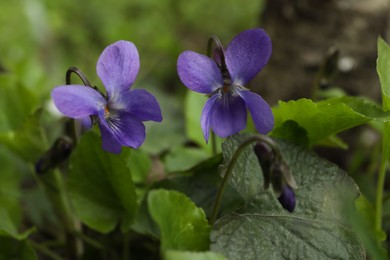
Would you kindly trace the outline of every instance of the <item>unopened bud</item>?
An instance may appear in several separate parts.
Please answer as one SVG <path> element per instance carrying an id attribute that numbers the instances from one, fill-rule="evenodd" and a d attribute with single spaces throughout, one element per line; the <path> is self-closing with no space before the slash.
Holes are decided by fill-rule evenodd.
<path id="1" fill-rule="evenodd" d="M 55 167 L 62 162 L 68 158 L 71 152 L 73 147 L 73 143 L 72 140 L 67 137 L 59 137 L 55 142 L 51 148 L 44 154 L 39 158 L 35 165 L 35 169 L 38 174 L 41 174 L 46 172 Z"/>
<path id="2" fill-rule="evenodd" d="M 278 198 L 278 199 L 280 203 L 283 207 L 284 208 L 290 212 L 293 212 L 295 208 L 296 204 L 295 194 L 293 189 L 287 185 L 285 185 L 282 190 L 281 194 Z"/>
<path id="3" fill-rule="evenodd" d="M 254 147 L 254 151 L 257 158 L 262 169 L 263 174 L 264 178 L 264 187 L 266 190 L 269 186 L 271 179 L 271 172 L 273 167 L 272 166 L 275 160 L 275 156 L 270 146 L 262 142 L 258 142 Z"/>
<path id="4" fill-rule="evenodd" d="M 287 162 L 280 153 L 279 149 L 276 149 L 274 146 L 264 142 L 258 142 L 254 147 L 254 151 L 257 157 L 263 173 L 264 179 L 264 188 L 267 189 L 271 183 L 274 192 L 282 206 L 290 212 L 293 212 L 296 204 L 294 189 L 298 188 L 289 166 Z"/>

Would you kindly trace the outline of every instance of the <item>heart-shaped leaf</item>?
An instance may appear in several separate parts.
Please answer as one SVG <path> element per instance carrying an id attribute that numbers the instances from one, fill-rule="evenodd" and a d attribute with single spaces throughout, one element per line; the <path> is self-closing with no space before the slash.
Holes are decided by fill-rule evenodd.
<path id="1" fill-rule="evenodd" d="M 151 191 L 148 196 L 148 206 L 151 216 L 160 228 L 161 240 L 163 250 L 171 249 L 180 250 L 201 251 L 209 248 L 209 239 L 210 227 L 206 219 L 205 213 L 201 208 L 197 208 L 195 204 L 187 197 L 183 194 L 179 192 L 160 189 Z"/>
<path id="2" fill-rule="evenodd" d="M 80 142 L 71 156 L 70 163 L 70 174 L 68 182 L 71 200 L 77 215 L 85 224 L 92 228 L 104 233 L 108 232 L 114 229 L 118 222 L 122 221 L 122 229 L 127 230 L 135 215 L 137 207 L 135 189 L 130 172 L 123 158 L 119 156 L 105 152 L 102 148 L 100 138 L 95 132 L 91 131 L 83 135 Z"/>
<path id="3" fill-rule="evenodd" d="M 211 249 L 221 253 L 230 259 L 294 259 L 365 259 L 365 252 L 351 226 L 349 219 L 354 206 L 354 201 L 359 193 L 357 187 L 352 180 L 346 173 L 333 164 L 300 147 L 284 142 L 279 142 L 281 153 L 288 163 L 299 187 L 295 192 L 297 204 L 294 213 L 290 213 L 281 206 L 271 189 L 263 190 L 263 178 L 261 169 L 258 165 L 258 161 L 253 152 L 253 146 L 249 145 L 243 152 L 238 160 L 231 177 L 230 183 L 247 201 L 246 207 L 238 212 L 224 216 L 218 220 L 213 228 L 211 236 Z M 225 166 L 232 154 L 241 142 L 249 137 L 249 135 L 237 135 L 225 141 L 224 150 Z"/>

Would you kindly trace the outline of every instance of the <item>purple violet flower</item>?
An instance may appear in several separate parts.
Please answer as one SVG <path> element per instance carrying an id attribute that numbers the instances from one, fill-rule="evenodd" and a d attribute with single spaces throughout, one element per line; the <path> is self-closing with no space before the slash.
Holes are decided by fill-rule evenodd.
<path id="1" fill-rule="evenodd" d="M 214 59 L 205 56 L 192 51 L 186 51 L 181 54 L 178 59 L 177 66 L 178 73 L 181 80 L 186 87 L 193 91 L 209 95 L 209 97 L 203 109 L 201 119 L 201 125 L 206 143 L 209 139 L 210 127 L 219 137 L 226 137 L 237 133 L 246 127 L 247 108 L 251 114 L 257 131 L 263 134 L 267 134 L 274 127 L 274 118 L 270 107 L 264 99 L 259 95 L 251 92 L 244 86 L 257 75 L 269 60 L 272 50 L 271 41 L 269 37 L 263 29 L 252 29 L 242 32 L 233 39 L 225 50 L 221 46 L 219 52 L 214 53 Z"/>
<path id="2" fill-rule="evenodd" d="M 106 47 L 100 56 L 97 65 L 97 74 L 103 83 L 107 93 L 106 97 L 93 88 L 80 85 L 65 85 L 56 87 L 51 94 L 55 104 L 61 113 L 68 117 L 79 119 L 84 119 L 87 117 L 92 116 L 96 118 L 101 132 L 103 149 L 112 153 L 120 153 L 122 146 L 137 148 L 144 142 L 145 136 L 145 125 L 141 122 L 150 120 L 160 122 L 162 121 L 162 117 L 160 107 L 154 96 L 145 90 L 135 89 L 130 89 L 135 80 L 139 70 L 140 64 L 138 52 L 135 46 L 132 42 L 121 40 Z"/>

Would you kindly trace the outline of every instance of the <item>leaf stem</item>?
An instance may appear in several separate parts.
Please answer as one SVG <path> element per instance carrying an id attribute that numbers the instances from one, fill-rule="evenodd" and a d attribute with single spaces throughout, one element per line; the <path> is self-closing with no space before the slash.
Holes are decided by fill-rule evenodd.
<path id="1" fill-rule="evenodd" d="M 279 153 L 279 149 L 275 143 L 270 137 L 263 135 L 253 135 L 242 142 L 235 151 L 229 163 L 219 188 L 215 201 L 212 213 L 210 220 L 210 225 L 213 226 L 217 218 L 224 193 L 226 187 L 229 179 L 233 171 L 235 165 L 239 157 L 246 147 L 250 144 L 254 142 L 264 142 L 272 148 L 275 153 Z"/>
<path id="2" fill-rule="evenodd" d="M 83 234 L 83 233 L 79 231 L 76 231 L 72 233 L 74 235 L 82 240 L 86 243 L 97 249 L 102 249 L 103 247 L 103 245 L 99 242 L 88 236 Z"/>
<path id="3" fill-rule="evenodd" d="M 51 259 L 56 260 L 60 260 L 63 259 L 54 252 L 45 246 L 34 242 L 32 241 L 30 241 L 30 243 L 34 248 L 38 250 L 43 254 L 50 258 Z"/>

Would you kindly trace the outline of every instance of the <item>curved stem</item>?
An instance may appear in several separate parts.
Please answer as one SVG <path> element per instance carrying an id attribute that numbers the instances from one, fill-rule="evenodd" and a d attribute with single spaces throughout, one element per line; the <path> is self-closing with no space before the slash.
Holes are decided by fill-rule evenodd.
<path id="1" fill-rule="evenodd" d="M 227 81 L 226 84 L 230 84 L 231 80 L 231 77 L 226 65 L 225 59 L 225 55 L 223 46 L 219 39 L 216 35 L 214 35 L 209 38 L 207 49 L 207 52 L 208 56 L 214 60 L 218 66 L 225 81 Z M 217 51 L 219 60 L 216 60 L 214 56 L 214 50 L 213 48 L 214 42 L 216 46 L 215 50 Z"/>
<path id="2" fill-rule="evenodd" d="M 88 80 L 82 71 L 75 67 L 71 67 L 67 70 L 66 75 L 66 84 L 69 85 L 71 84 L 71 74 L 74 73 L 82 80 L 85 86 L 92 87 L 91 83 Z"/>
<path id="3" fill-rule="evenodd" d="M 254 142 L 264 142 L 270 146 L 274 152 L 274 153 L 278 154 L 279 150 L 277 146 L 273 140 L 267 136 L 261 135 L 254 135 L 243 141 L 238 147 L 232 157 L 229 163 L 219 188 L 215 201 L 210 221 L 211 226 L 213 226 L 216 220 L 222 200 L 224 193 L 226 187 L 229 179 L 233 171 L 235 165 L 239 157 L 246 147 L 250 144 Z"/>
<path id="4" fill-rule="evenodd" d="M 83 72 L 76 67 L 69 67 L 69 68 L 66 73 L 66 85 L 71 85 L 71 77 L 72 73 L 75 73 L 82 81 L 85 86 L 90 87 L 96 90 L 97 91 L 104 97 L 104 94 L 99 91 L 96 87 L 93 87 L 86 77 Z M 76 142 L 81 134 L 81 130 L 79 125 L 77 125 L 75 120 L 73 120 L 73 133 L 72 133 L 74 141 Z M 94 121 L 92 116 L 90 116 L 91 124 L 92 126 L 94 123 Z"/>

